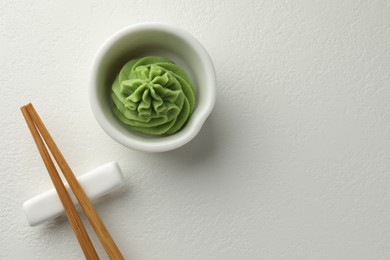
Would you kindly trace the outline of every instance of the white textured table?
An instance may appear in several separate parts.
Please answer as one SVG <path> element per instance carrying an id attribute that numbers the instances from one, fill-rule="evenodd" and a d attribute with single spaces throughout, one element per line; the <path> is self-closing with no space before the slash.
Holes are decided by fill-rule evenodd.
<path id="1" fill-rule="evenodd" d="M 390 5 L 389 1 L 151 1 L 90 1 L 0 1 L 0 50 L 1 120 L 0 192 L 0 259 L 73 259 L 84 258 L 66 218 L 61 218 L 33 228 L 28 226 L 22 211 L 22 202 L 52 186 L 19 110 L 20 106 L 32 101 L 43 118 L 75 172 L 80 174 L 111 160 L 119 161 L 126 176 L 126 183 L 122 189 L 96 201 L 97 209 L 127 259 L 189 259 L 390 259 Z M 214 61 L 218 79 L 218 98 L 216 108 L 197 138 L 181 149 L 161 154 L 148 154 L 129 150 L 110 139 L 100 128 L 93 117 L 88 102 L 88 81 L 90 64 L 98 48 L 108 36 L 125 26 L 144 21 L 156 21 L 177 25 L 189 31 L 203 43 Z M 98 253 L 105 253 L 99 244 Z"/>

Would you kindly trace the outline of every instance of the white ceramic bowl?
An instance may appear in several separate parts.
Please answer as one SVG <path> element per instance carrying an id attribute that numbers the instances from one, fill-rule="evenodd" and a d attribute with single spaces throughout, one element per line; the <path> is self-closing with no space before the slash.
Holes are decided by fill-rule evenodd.
<path id="1" fill-rule="evenodd" d="M 216 81 L 214 67 L 210 58 L 203 46 L 191 35 L 181 29 L 168 25 L 153 23 L 144 23 L 130 26 L 121 30 L 110 37 L 99 50 L 92 65 L 90 85 L 90 103 L 96 119 L 106 133 L 118 142 L 130 148 L 142 151 L 153 152 L 161 152 L 175 149 L 187 143 L 195 137 L 200 130 L 204 122 L 211 112 L 214 106 L 216 98 Z M 182 67 L 194 83 L 196 103 L 195 109 L 186 126 L 176 133 L 170 136 L 158 137 L 144 134 L 133 131 L 119 120 L 112 111 L 111 86 L 117 74 L 123 65 L 131 59 L 150 55 L 159 55 L 169 58 Z"/>

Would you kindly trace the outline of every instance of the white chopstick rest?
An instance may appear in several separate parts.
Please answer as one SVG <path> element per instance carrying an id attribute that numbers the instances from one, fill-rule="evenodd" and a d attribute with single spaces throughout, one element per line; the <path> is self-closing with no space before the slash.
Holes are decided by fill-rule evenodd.
<path id="1" fill-rule="evenodd" d="M 89 198 L 93 199 L 101 196 L 120 186 L 123 181 L 123 177 L 121 169 L 116 162 L 110 162 L 99 167 L 77 178 L 77 179 Z M 28 222 L 30 226 L 34 226 L 56 217 L 64 213 L 64 209 L 58 196 L 54 188 L 23 202 L 23 208 Z M 65 184 L 74 204 L 79 204 L 67 184 Z"/>

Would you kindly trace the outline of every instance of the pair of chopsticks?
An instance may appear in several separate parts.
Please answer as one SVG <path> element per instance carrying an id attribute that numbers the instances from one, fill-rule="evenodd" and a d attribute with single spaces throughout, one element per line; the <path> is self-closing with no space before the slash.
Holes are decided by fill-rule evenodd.
<path id="1" fill-rule="evenodd" d="M 107 229 L 97 213 L 96 210 L 77 180 L 69 166 L 32 104 L 31 103 L 22 107 L 21 110 L 29 128 L 40 154 L 49 173 L 50 177 L 57 192 L 64 208 L 67 216 L 86 258 L 89 259 L 99 259 L 96 251 L 83 224 L 67 191 L 61 179 L 49 153 L 46 147 L 47 146 L 52 154 L 80 205 L 108 255 L 110 259 L 125 259 L 122 255 Z"/>

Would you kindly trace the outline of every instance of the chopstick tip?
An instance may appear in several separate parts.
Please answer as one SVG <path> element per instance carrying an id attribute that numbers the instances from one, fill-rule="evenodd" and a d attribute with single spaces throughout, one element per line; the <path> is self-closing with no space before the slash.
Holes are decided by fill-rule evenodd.
<path id="1" fill-rule="evenodd" d="M 31 102 L 27 104 L 20 107 L 21 110 L 27 109 L 28 107 L 32 107 L 32 103 Z"/>

